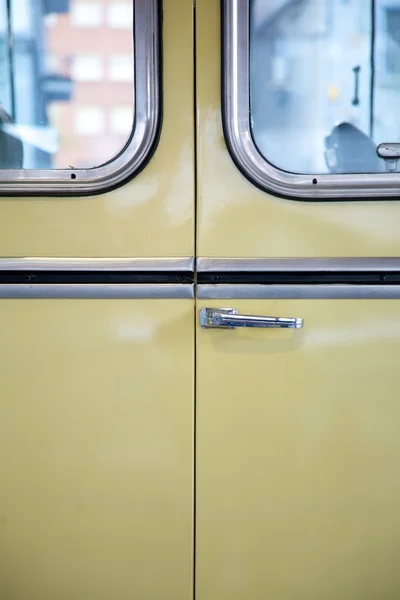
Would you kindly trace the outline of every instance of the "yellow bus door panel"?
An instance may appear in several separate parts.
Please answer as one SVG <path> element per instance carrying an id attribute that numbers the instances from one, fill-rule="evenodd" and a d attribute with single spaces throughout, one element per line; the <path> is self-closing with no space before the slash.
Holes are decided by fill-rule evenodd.
<path id="1" fill-rule="evenodd" d="M 41 600 L 100 600 L 142 598 L 154 599 L 189 600 L 192 592 L 193 422 L 193 300 L 179 299 L 2 299 L 0 303 L 1 356 L 0 363 L 1 396 L 0 411 L 0 597 L 9 600 L 26 598 Z"/>
<path id="2" fill-rule="evenodd" d="M 198 186 L 197 252 L 199 257 L 261 257 L 266 258 L 400 256 L 400 241 L 397 225 L 400 219 L 400 205 L 398 195 L 390 200 L 370 199 L 324 201 L 314 199 L 312 193 L 302 201 L 280 197 L 259 189 L 242 174 L 229 154 L 222 126 L 221 111 L 223 111 L 221 84 L 226 86 L 226 80 L 221 75 L 221 62 L 215 58 L 221 55 L 221 4 L 212 0 L 204 0 L 196 5 L 196 56 L 198 140 L 197 164 Z M 305 139 L 295 137 L 294 142 L 286 142 L 287 149 L 301 157 L 311 142 L 311 134 L 314 130 L 310 130 L 310 136 Z M 324 86 L 324 74 L 332 71 L 328 66 L 325 70 L 305 69 L 305 76 L 310 84 Z M 303 20 L 305 31 L 299 42 L 307 49 L 312 39 L 317 43 L 319 35 L 311 33 L 306 39 L 307 27 L 316 20 L 311 18 Z M 265 0 L 248 3 L 260 6 L 260 12 L 269 10 L 278 12 L 276 3 L 271 4 Z M 267 60 L 269 52 L 265 51 L 264 66 L 255 72 L 263 82 L 268 78 Z M 278 73 L 289 73 L 294 59 L 289 57 L 285 66 L 279 67 L 284 60 L 282 56 L 276 67 Z M 285 9 L 296 17 L 295 8 L 289 3 L 278 3 Z M 349 95 L 349 111 L 362 110 L 365 104 L 355 107 L 351 104 L 353 89 Z M 361 18 L 353 21 L 356 28 L 370 16 L 365 11 Z M 314 3 L 305 3 L 297 11 L 315 10 Z M 261 113 L 267 117 L 268 105 L 261 102 Z M 343 10 L 356 6 L 362 8 L 359 3 L 343 4 Z M 299 123 L 293 123 L 294 136 L 303 123 L 301 119 Z M 304 67 L 300 60 L 292 73 L 300 72 Z M 241 8 L 241 0 L 234 0 L 233 4 Z M 358 36 L 348 35 L 349 44 Z M 366 74 L 363 70 L 359 75 L 364 82 Z M 377 77 L 384 77 L 377 66 Z M 274 123 L 278 128 L 281 122 L 278 117 Z M 279 38 L 275 48 L 281 49 Z M 349 75 L 351 82 L 353 75 L 350 67 Z M 288 31 L 293 32 L 289 22 Z M 330 103 L 335 107 L 334 97 Z M 379 115 L 375 120 L 378 127 Z M 315 118 L 319 115 L 316 107 Z"/>
<path id="3" fill-rule="evenodd" d="M 162 102 L 158 144 L 144 168 L 131 180 L 111 191 L 86 196 L 74 195 L 83 175 L 80 169 L 71 170 L 70 195 L 46 197 L 0 197 L 0 257 L 190 257 L 194 256 L 194 172 L 193 79 L 193 14 L 191 2 L 170 0 L 163 7 L 162 18 L 158 24 L 162 34 L 161 86 L 157 93 Z M 134 67 L 125 64 L 127 59 L 132 60 L 131 40 L 127 50 L 122 41 L 132 34 L 126 22 L 112 27 L 113 14 L 124 8 L 132 9 L 132 3 L 116 4 L 109 0 L 96 8 L 107 18 L 101 27 L 87 29 L 77 24 L 67 38 L 70 50 L 57 41 L 53 56 L 47 57 L 49 61 L 64 51 L 66 63 L 76 56 L 80 59 L 72 73 L 76 73 L 75 90 L 69 103 L 54 102 L 51 106 L 55 118 L 60 111 L 66 110 L 66 122 L 58 120 L 61 149 L 68 150 L 81 128 L 80 141 L 85 164 L 92 158 L 87 148 L 96 148 L 90 126 L 103 126 L 104 132 L 97 136 L 105 148 L 112 147 L 112 131 L 125 123 L 124 114 L 131 109 L 134 98 L 129 72 Z M 71 4 L 70 13 L 58 17 L 55 27 L 59 27 L 63 19 L 69 21 L 71 28 L 78 18 L 78 10 Z M 86 66 L 86 60 L 98 62 L 103 74 L 97 82 L 93 65 Z M 86 67 L 82 75 L 78 69 L 81 63 Z M 56 31 L 48 18 L 50 31 Z M 128 140 L 131 125 L 125 133 Z M 151 108 L 145 106 L 143 112 L 149 112 Z M 143 7 L 147 0 L 139 0 Z M 18 97 L 22 104 L 27 101 Z"/>
<path id="4" fill-rule="evenodd" d="M 196 580 L 198 600 L 295 599 L 365 600 L 394 599 L 399 597 L 400 481 L 398 475 L 400 457 L 398 371 L 400 344 L 400 306 L 398 300 L 360 299 L 229 300 L 201 299 L 198 308 L 236 308 L 239 314 L 303 319 L 303 328 L 203 327 L 197 323 L 197 437 Z"/>

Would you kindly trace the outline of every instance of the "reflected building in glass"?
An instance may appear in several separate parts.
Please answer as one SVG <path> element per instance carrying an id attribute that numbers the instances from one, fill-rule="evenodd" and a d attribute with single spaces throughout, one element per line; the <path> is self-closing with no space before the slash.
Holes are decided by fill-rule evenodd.
<path id="1" fill-rule="evenodd" d="M 46 72 L 46 46 L 45 25 L 47 14 L 66 14 L 69 9 L 68 0 L 46 0 L 46 2 L 33 2 L 29 0 L 22 0 L 12 3 L 2 0 L 0 17 L 1 27 L 1 61 L 0 100 L 2 112 L 1 118 L 3 132 L 2 143 L 2 168 L 22 167 L 31 168 L 48 168 L 52 166 L 53 155 L 57 148 L 57 133 L 49 122 L 47 111 L 49 103 L 55 100 L 69 100 L 72 95 L 72 83 L 70 78 Z M 15 139 L 21 147 L 21 156 L 16 150 Z"/>
<path id="2" fill-rule="evenodd" d="M 54 168 L 88 168 L 100 165 L 112 159 L 123 149 L 132 131 L 134 106 L 133 27 L 133 1 L 85 0 L 16 0 L 10 4 L 2 0 L 1 19 L 1 68 L 0 93 L 3 143 L 2 154 L 3 168 L 22 167 L 29 169 Z M 20 143 L 23 159 L 12 145 Z"/>

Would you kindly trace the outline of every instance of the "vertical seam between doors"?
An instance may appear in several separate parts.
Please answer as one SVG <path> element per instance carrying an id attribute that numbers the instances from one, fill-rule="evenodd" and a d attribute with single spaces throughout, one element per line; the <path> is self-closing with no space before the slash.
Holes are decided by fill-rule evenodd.
<path id="1" fill-rule="evenodd" d="M 197 441 L 197 421 L 196 417 L 197 405 L 197 208 L 198 186 L 197 158 L 198 154 L 197 115 L 197 75 L 196 52 L 196 0 L 193 0 L 192 10 L 193 10 L 192 22 L 193 32 L 192 38 L 193 42 L 193 133 L 194 137 L 193 144 L 194 193 L 193 195 L 194 201 L 194 284 L 194 350 L 193 357 L 194 361 L 193 382 L 194 387 L 193 400 L 193 568 L 193 586 L 192 590 L 193 600 L 196 598 L 196 507 L 197 503 L 196 496 L 196 473 L 197 453 L 196 449 Z"/>

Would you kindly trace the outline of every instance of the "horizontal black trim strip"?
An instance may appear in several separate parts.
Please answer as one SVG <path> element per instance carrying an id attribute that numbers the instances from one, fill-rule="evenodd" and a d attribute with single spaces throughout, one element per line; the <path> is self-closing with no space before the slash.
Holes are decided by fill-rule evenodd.
<path id="1" fill-rule="evenodd" d="M 400 271 L 296 271 L 268 272 L 240 271 L 223 272 L 206 271 L 197 273 L 197 284 L 216 284 L 279 285 L 327 285 L 342 284 L 365 285 L 400 285 Z M 195 276 L 192 271 L 76 271 L 8 270 L 0 270 L 0 284 L 171 284 L 193 284 Z"/>
<path id="2" fill-rule="evenodd" d="M 173 271 L 169 272 L 163 271 L 82 271 L 42 271 L 28 270 L 20 271 L 4 270 L 0 272 L 0 284 L 178 284 L 192 284 L 194 281 L 194 273 L 190 271 Z"/>
<path id="3" fill-rule="evenodd" d="M 329 271 L 323 271 L 317 272 L 307 271 L 301 272 L 297 271 L 273 272 L 252 272 L 248 271 L 234 272 L 216 272 L 209 271 L 205 272 L 197 272 L 197 284 L 245 284 L 249 285 L 253 284 L 257 285 L 280 284 L 318 285 L 341 284 L 368 285 L 400 285 L 400 271 L 396 272 L 360 271 L 339 271 L 335 272 Z"/>

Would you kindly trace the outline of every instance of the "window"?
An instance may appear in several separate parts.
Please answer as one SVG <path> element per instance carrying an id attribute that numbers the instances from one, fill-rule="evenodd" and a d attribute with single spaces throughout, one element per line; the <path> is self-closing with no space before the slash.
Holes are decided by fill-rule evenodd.
<path id="1" fill-rule="evenodd" d="M 111 81 L 122 82 L 130 82 L 133 80 L 134 72 L 133 57 L 129 54 L 120 54 L 109 57 L 109 63 L 108 76 Z"/>
<path id="2" fill-rule="evenodd" d="M 396 8 L 391 6 L 384 9 L 383 34 L 383 42 L 385 46 L 385 53 L 383 63 L 382 61 L 383 72 L 390 76 L 398 77 L 400 72 L 400 6 Z"/>
<path id="3" fill-rule="evenodd" d="M 76 193 L 80 195 L 100 191 L 123 182 L 138 170 L 154 148 L 159 123 L 158 0 L 134 0 L 116 3 L 111 0 L 60 0 L 56 2 L 35 0 L 0 0 L 0 25 L 3 39 L 0 48 L 0 193 Z M 123 26 L 124 32 L 115 31 Z"/>
<path id="4" fill-rule="evenodd" d="M 114 28 L 121 29 L 128 29 L 132 27 L 133 19 L 133 12 L 131 3 L 127 2 L 114 2 L 108 5 L 108 22 L 109 26 Z"/>
<path id="5" fill-rule="evenodd" d="M 133 112 L 131 106 L 127 105 L 125 106 L 121 106 L 115 107 L 111 110 L 110 117 L 110 130 L 113 134 L 120 135 L 126 135 L 126 131 L 132 128 L 133 116 Z"/>
<path id="6" fill-rule="evenodd" d="M 97 106 L 83 106 L 77 108 L 75 115 L 75 132 L 84 135 L 95 135 L 104 134 L 105 128 L 105 111 Z"/>
<path id="7" fill-rule="evenodd" d="M 243 172 L 261 188 L 284 196 L 313 199 L 376 196 L 398 197 L 400 189 L 400 115 L 397 108 L 400 103 L 400 0 L 224 0 L 224 130 L 232 156 Z"/>
<path id="8" fill-rule="evenodd" d="M 101 56 L 95 54 L 93 55 L 78 55 L 72 59 L 71 72 L 72 79 L 76 82 L 92 82 L 99 81 L 104 77 L 103 66 L 103 61 Z"/>
<path id="9" fill-rule="evenodd" d="M 98 2 L 83 2 L 75 1 L 71 7 L 71 22 L 73 26 L 79 27 L 94 28 L 98 27 L 102 24 L 103 12 L 103 6 Z"/>

